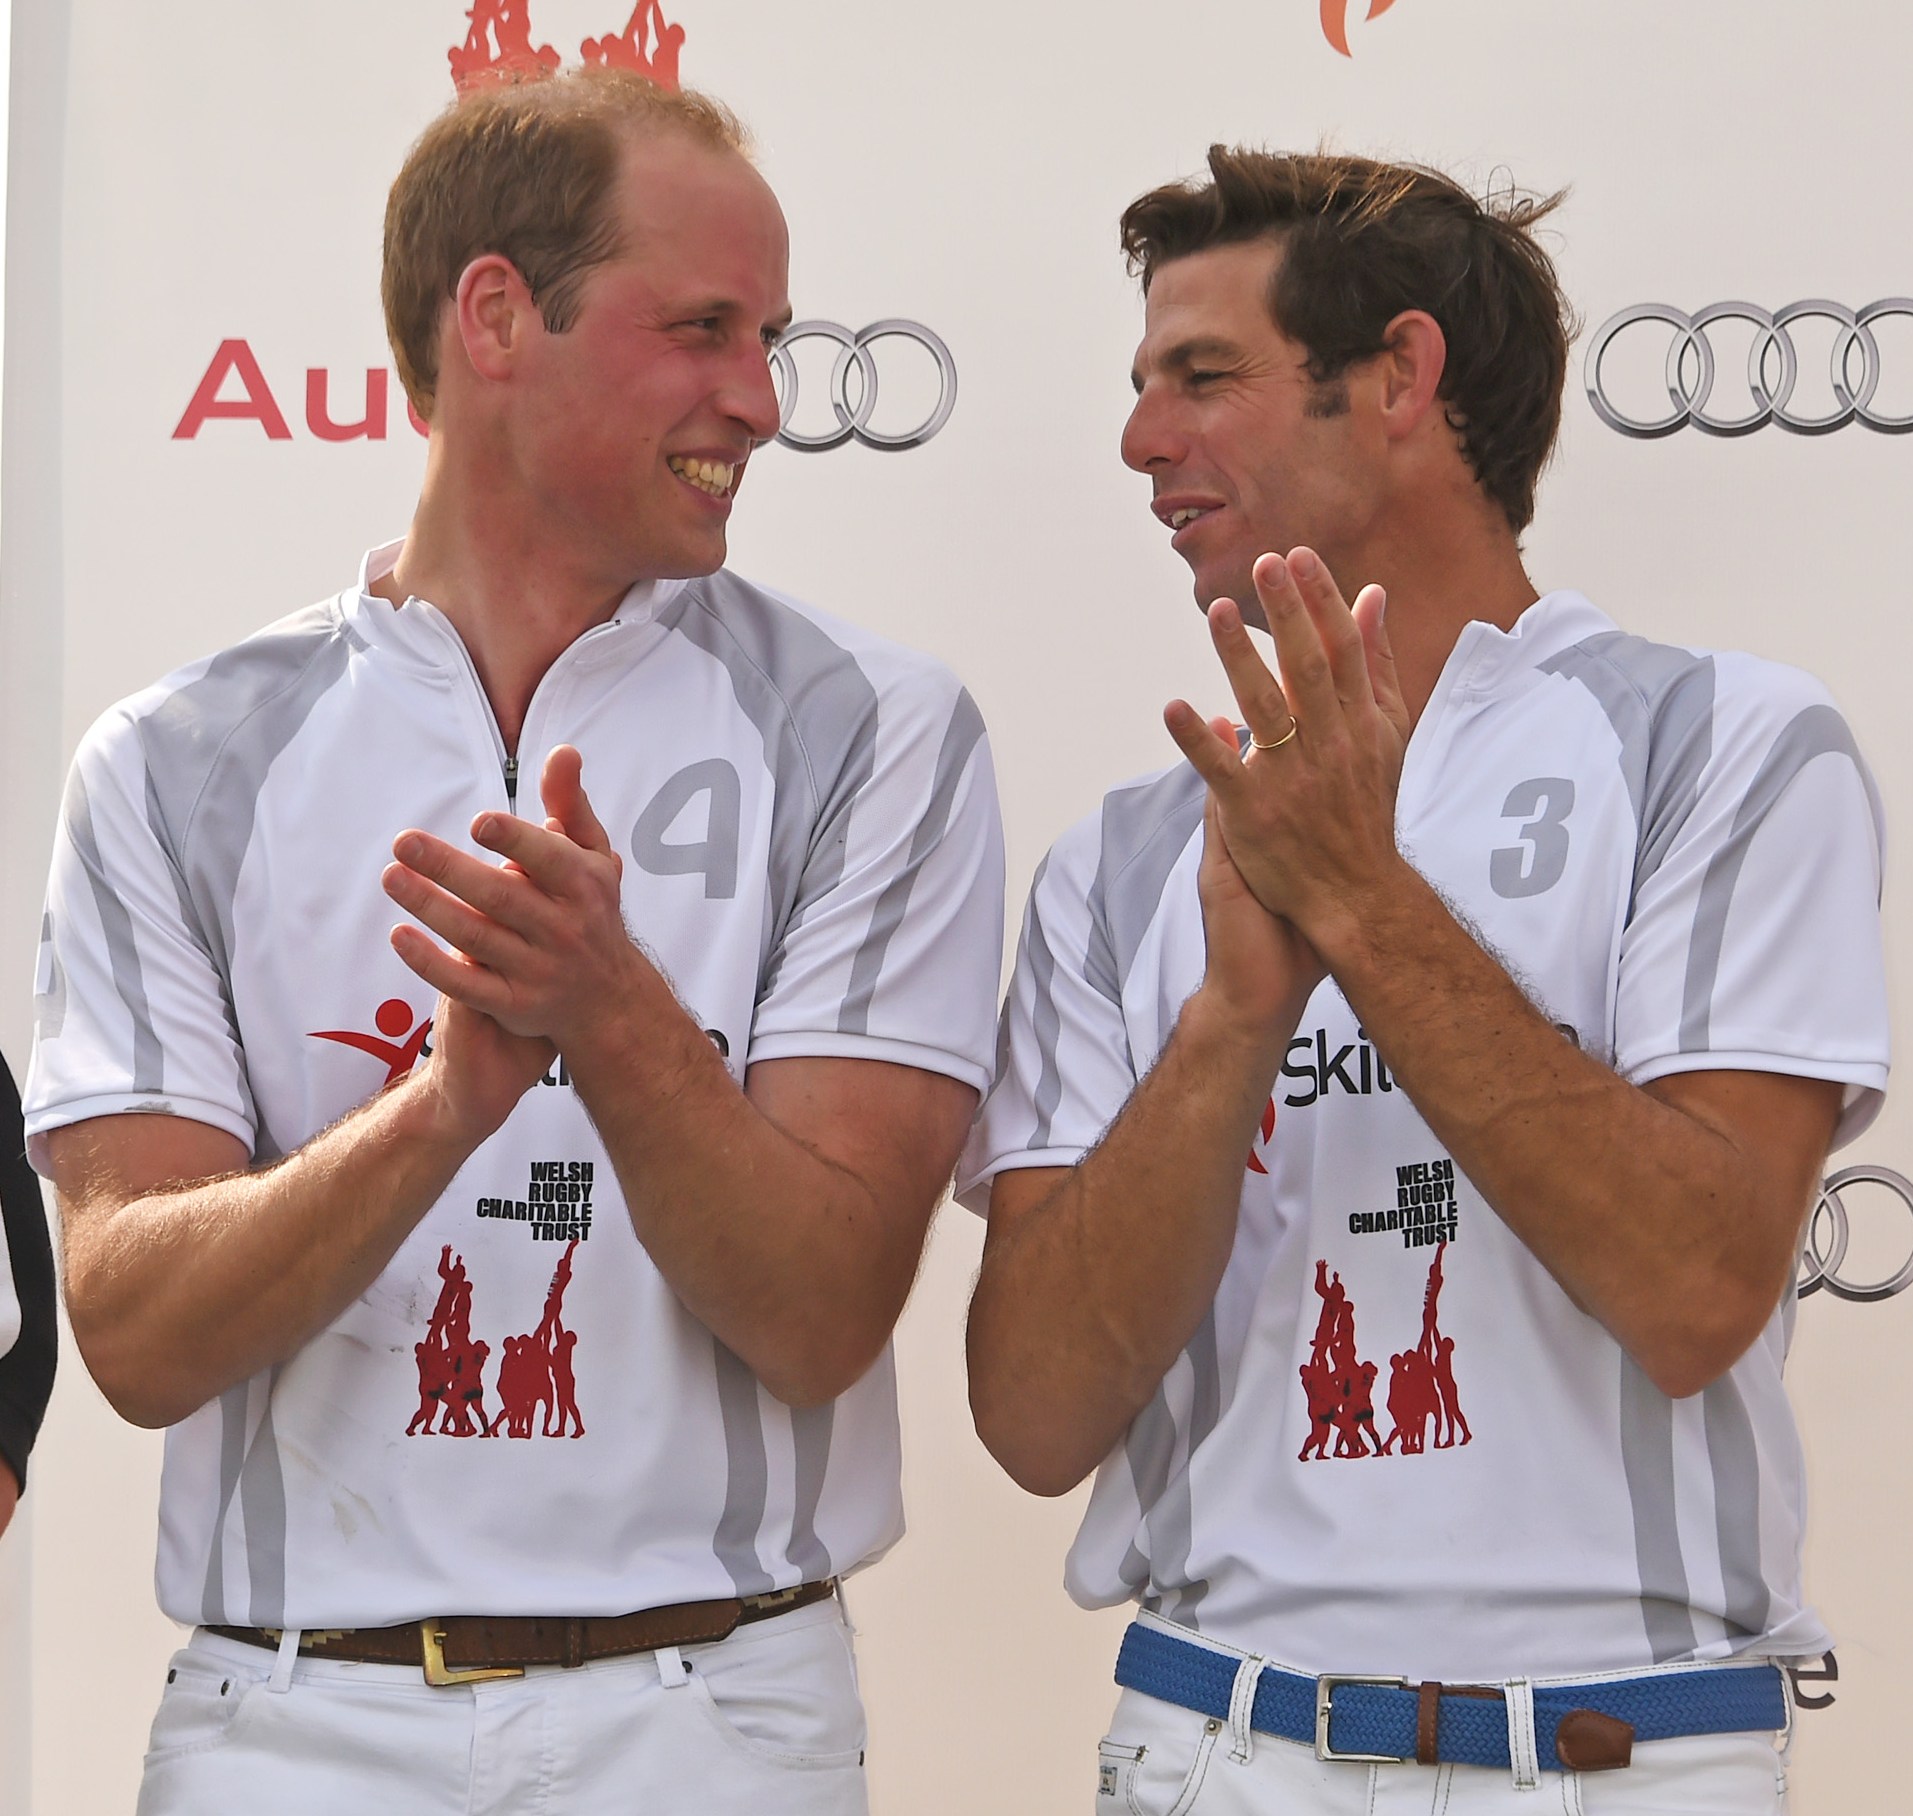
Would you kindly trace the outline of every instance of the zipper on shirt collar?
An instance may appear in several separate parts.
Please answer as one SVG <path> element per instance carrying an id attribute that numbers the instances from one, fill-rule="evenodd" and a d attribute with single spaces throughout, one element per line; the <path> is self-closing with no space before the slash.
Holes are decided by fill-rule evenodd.
<path id="1" fill-rule="evenodd" d="M 508 809 L 511 813 L 516 814 L 519 761 L 517 755 L 508 753 L 503 760 L 503 770 L 508 802 Z"/>

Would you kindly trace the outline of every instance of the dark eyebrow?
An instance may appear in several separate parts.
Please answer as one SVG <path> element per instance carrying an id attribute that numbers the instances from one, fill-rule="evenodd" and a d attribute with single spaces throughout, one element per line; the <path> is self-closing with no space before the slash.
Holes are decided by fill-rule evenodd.
<path id="1" fill-rule="evenodd" d="M 1158 369 L 1181 374 L 1196 366 L 1213 363 L 1226 363 L 1239 356 L 1240 348 L 1226 338 L 1217 336 L 1198 336 L 1172 344 L 1156 361 Z M 1132 366 L 1131 377 L 1132 386 L 1139 394 L 1142 388 L 1142 375 L 1138 368 Z"/>
<path id="2" fill-rule="evenodd" d="M 734 298 L 714 297 L 682 303 L 674 307 L 671 312 L 673 316 L 682 319 L 711 317 L 733 319 L 744 313 L 742 304 Z M 771 325 L 780 335 L 790 324 L 794 313 L 788 309 Z"/>

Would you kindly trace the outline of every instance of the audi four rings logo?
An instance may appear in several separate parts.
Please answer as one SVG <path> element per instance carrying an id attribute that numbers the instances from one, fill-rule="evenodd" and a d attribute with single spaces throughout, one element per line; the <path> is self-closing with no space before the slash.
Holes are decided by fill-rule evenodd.
<path id="1" fill-rule="evenodd" d="M 1913 319 L 1913 299 L 1889 296 L 1857 310 L 1826 299 L 1803 299 L 1771 312 L 1745 301 L 1718 302 L 1690 315 L 1665 304 L 1639 304 L 1618 312 L 1599 328 L 1586 353 L 1585 380 L 1590 403 L 1601 420 L 1624 435 L 1645 440 L 1667 437 L 1690 424 L 1704 434 L 1729 438 L 1750 434 L 1772 423 L 1797 435 L 1824 435 L 1856 421 L 1886 435 L 1913 432 L 1913 413 L 1891 413 L 1874 407 L 1884 370 L 1876 325 L 1897 318 Z M 1616 341 L 1630 329 L 1645 323 L 1663 324 L 1668 333 L 1663 372 L 1670 407 L 1663 413 L 1634 411 L 1617 400 L 1603 366 Z M 1712 410 L 1719 361 L 1709 330 L 1722 323 L 1738 323 L 1753 331 L 1746 372 L 1747 401 Z M 1831 407 L 1804 406 L 1795 399 L 1803 364 L 1792 330 L 1799 323 L 1819 323 L 1831 328 L 1829 361 Z"/>
<path id="2" fill-rule="evenodd" d="M 1858 1165 L 1842 1169 L 1826 1178 L 1809 1221 L 1797 1291 L 1803 1298 L 1823 1288 L 1838 1298 L 1858 1303 L 1877 1302 L 1897 1295 L 1913 1283 L 1913 1183 L 1897 1172 L 1881 1166 Z M 1905 1250 L 1907 1256 L 1892 1273 L 1870 1280 L 1848 1278 L 1843 1271 L 1848 1261 L 1853 1225 L 1846 1194 L 1860 1186 L 1884 1189 L 1892 1198 L 1896 1210 L 1907 1214 L 1896 1251 Z"/>
<path id="3" fill-rule="evenodd" d="M 891 318 L 873 322 L 854 333 L 840 324 L 816 319 L 795 322 L 772 347 L 771 361 L 780 399 L 779 443 L 798 450 L 821 452 L 854 440 L 871 448 L 899 451 L 922 446 L 947 424 L 957 396 L 957 367 L 948 346 L 934 331 L 915 321 Z M 819 341 L 837 347 L 827 383 L 827 399 L 836 421 L 821 427 L 799 425 L 800 387 L 795 349 L 808 341 Z M 910 361 L 921 368 L 923 354 L 935 369 L 935 403 L 928 402 L 928 385 L 911 381 L 926 375 L 906 372 L 900 360 L 890 389 L 908 391 L 903 423 L 879 424 L 879 347 L 896 350 L 897 342 L 914 343 L 919 355 Z"/>

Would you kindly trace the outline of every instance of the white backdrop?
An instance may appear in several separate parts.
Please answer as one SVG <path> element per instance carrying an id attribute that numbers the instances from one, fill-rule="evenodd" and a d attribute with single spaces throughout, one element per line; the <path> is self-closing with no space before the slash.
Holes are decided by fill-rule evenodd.
<path id="1" fill-rule="evenodd" d="M 1913 214 L 1901 173 L 1911 20 L 1884 0 L 1826 9 L 1767 1 L 1400 0 L 1330 45 L 1339 0 L 1132 0 L 983 9 L 674 0 L 684 79 L 729 99 L 751 123 L 791 221 L 797 312 L 851 326 L 896 316 L 929 325 L 952 349 L 962 386 L 948 426 L 914 451 L 771 452 L 756 464 L 733 530 L 734 566 L 943 656 L 968 680 L 993 728 L 1017 899 L 1048 841 L 1115 780 L 1173 757 L 1157 713 L 1172 693 L 1225 704 L 1180 565 L 1116 454 L 1140 309 L 1114 250 L 1115 216 L 1137 191 L 1198 167 L 1212 138 L 1356 149 L 1433 161 L 1475 182 L 1574 187 L 1553 227 L 1565 282 L 1592 329 L 1628 304 L 1871 300 L 1913 291 Z M 385 438 L 323 441 L 307 427 L 307 373 L 326 372 L 333 418 L 358 418 L 368 369 L 384 369 L 376 271 L 382 194 L 411 137 L 451 93 L 446 52 L 468 29 L 462 0 L 346 0 L 269 8 L 233 0 L 15 0 L 0 609 L 0 1040 L 20 1060 L 42 867 L 63 764 L 86 723 L 116 696 L 346 582 L 361 548 L 403 528 L 422 456 L 397 400 Z M 959 1323 L 980 1235 L 948 1211 L 900 1339 L 912 1538 L 853 1588 L 873 1720 L 872 1783 L 880 1816 L 995 1808 L 1020 1816 L 1086 1807 L 1120 1619 L 1072 1610 L 1058 1583 L 1076 1505 L 1031 1502 L 1000 1478 L 968 1430 Z M 1536 583 L 1577 585 L 1634 631 L 1798 661 L 1832 684 L 1878 771 L 1899 837 L 1913 801 L 1913 731 L 1902 703 L 1906 442 L 1853 425 L 1830 434 L 1631 440 L 1590 410 L 1576 353 L 1563 440 L 1528 547 Z M 152 1607 L 150 1573 L 158 1440 L 117 1425 L 68 1355 L 25 1520 L 0 1551 L 0 1704 L 19 1721 L 31 1672 L 31 1808 L 40 1816 L 127 1810 L 171 1632 Z M 1913 1496 L 1908 1397 L 1893 1389 L 1913 1307 L 1815 1297 L 1803 1307 L 1793 1373 L 1815 1480 L 1812 1588 L 1840 1639 L 1832 1705 L 1802 1716 L 1796 1807 L 1812 1816 L 1895 1810 L 1887 1774 L 1913 1658 L 1913 1597 L 1898 1538 Z M 290 431 L 274 440 L 255 418 L 174 431 L 221 342 L 244 339 Z M 575 61 L 583 38 L 623 29 L 625 0 L 528 0 L 533 37 Z M 1905 1219 L 1880 1195 L 1855 1199 L 1854 1276 L 1890 1271 L 1907 1250 Z M 1882 325 L 1880 407 L 1913 409 L 1913 324 Z M 1913 1169 L 1907 1092 L 1847 1159 Z M 1616 387 L 1650 403 L 1663 341 L 1616 348 Z M 907 413 L 926 378 L 901 343 L 885 349 L 886 407 Z M 0 1725 L 0 1809 L 28 1808 L 27 1756 Z M 1824 399 L 1827 336 L 1801 330 L 1802 398 Z M 1721 330 L 1723 410 L 1747 343 Z M 32 1623 L 17 1589 L 31 1544 Z"/>

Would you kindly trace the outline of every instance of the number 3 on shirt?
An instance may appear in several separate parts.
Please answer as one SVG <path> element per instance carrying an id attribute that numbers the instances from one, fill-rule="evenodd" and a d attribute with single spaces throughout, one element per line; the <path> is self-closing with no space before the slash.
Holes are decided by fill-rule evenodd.
<path id="1" fill-rule="evenodd" d="M 1573 781 L 1559 777 L 1535 777 L 1517 784 L 1508 794 L 1501 816 L 1525 821 L 1517 834 L 1524 844 L 1497 848 L 1490 855 L 1490 883 L 1497 894 L 1505 898 L 1523 898 L 1547 892 L 1560 880 L 1566 865 L 1570 841 L 1565 821 L 1576 799 Z"/>

